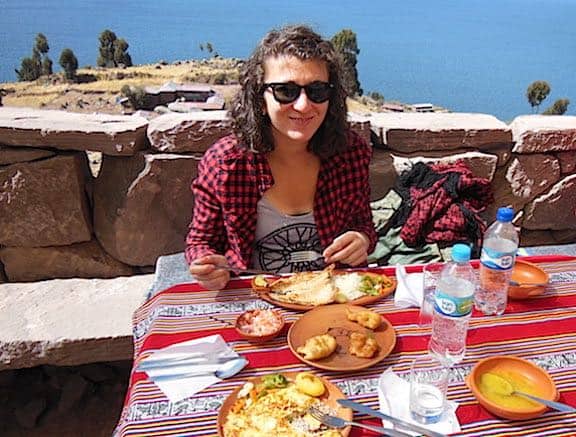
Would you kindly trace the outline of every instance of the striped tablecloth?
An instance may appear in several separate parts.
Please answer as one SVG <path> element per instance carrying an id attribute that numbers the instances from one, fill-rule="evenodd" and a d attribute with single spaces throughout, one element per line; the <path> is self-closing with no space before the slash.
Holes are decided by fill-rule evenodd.
<path id="1" fill-rule="evenodd" d="M 174 343 L 219 333 L 239 353 L 249 359 L 249 365 L 236 377 L 216 384 L 190 398 L 172 404 L 156 386 L 147 379 L 144 373 L 132 372 L 124 407 L 114 436 L 209 436 L 217 434 L 217 412 L 224 399 L 248 378 L 273 372 L 311 370 L 308 366 L 297 359 L 288 348 L 285 335 L 263 345 L 254 345 L 240 338 L 233 328 L 234 319 L 244 310 L 271 306 L 250 293 L 248 280 L 234 280 L 226 290 L 215 292 L 202 291 L 196 284 L 181 284 L 160 293 L 137 310 L 134 317 L 135 364 L 144 354 Z M 504 315 L 497 317 L 487 317 L 475 312 L 471 320 L 467 343 L 467 353 L 464 361 L 452 369 L 448 398 L 459 403 L 457 413 L 462 429 L 461 436 L 576 436 L 576 413 L 569 414 L 549 411 L 539 418 L 523 421 L 509 421 L 495 417 L 480 406 L 464 383 L 464 379 L 474 364 L 482 358 L 494 355 L 513 355 L 531 360 L 547 370 L 555 381 L 560 392 L 560 401 L 576 406 L 576 259 L 559 256 L 523 258 L 538 263 L 550 274 L 551 284 L 545 295 L 529 300 L 510 302 Z M 426 353 L 429 335 L 416 325 L 418 309 L 397 309 L 391 296 L 371 306 L 384 315 L 394 326 L 397 336 L 397 346 L 386 359 L 371 368 L 350 373 L 313 370 L 335 382 L 349 398 L 374 408 L 378 408 L 377 383 L 379 375 L 390 366 L 401 377 L 406 375 L 413 357 Z M 302 313 L 281 309 L 288 323 L 294 322 Z M 379 420 L 356 414 L 355 419 L 378 425 Z M 353 428 L 351 436 L 374 435 L 369 431 Z M 373 270 L 393 275 L 392 267 Z M 409 266 L 408 271 L 417 271 L 420 266 Z"/>

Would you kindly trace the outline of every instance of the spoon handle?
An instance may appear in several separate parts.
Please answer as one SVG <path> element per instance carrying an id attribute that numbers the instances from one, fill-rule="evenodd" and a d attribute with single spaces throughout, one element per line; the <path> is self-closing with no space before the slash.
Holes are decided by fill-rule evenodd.
<path id="1" fill-rule="evenodd" d="M 537 397 L 526 393 L 520 392 L 515 392 L 515 393 L 533 400 L 543 404 L 553 409 L 564 412 L 576 412 L 576 408 L 569 405 L 558 402 L 548 400 Z"/>

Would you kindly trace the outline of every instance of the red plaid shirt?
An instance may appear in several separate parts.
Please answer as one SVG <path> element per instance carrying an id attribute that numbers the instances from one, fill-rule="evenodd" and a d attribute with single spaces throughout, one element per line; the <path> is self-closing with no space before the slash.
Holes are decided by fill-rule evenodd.
<path id="1" fill-rule="evenodd" d="M 218 140 L 205 154 L 199 164 L 198 177 L 191 183 L 194 196 L 194 213 L 187 238 L 186 256 L 188 263 L 204 255 L 216 253 L 225 255 L 230 265 L 240 268 L 249 267 L 254 244 L 257 219 L 257 203 L 262 196 L 275 183 L 265 154 L 252 152 L 240 147 L 234 134 Z M 374 249 L 377 238 L 373 224 L 370 206 L 369 166 L 372 150 L 358 135 L 351 131 L 348 134 L 348 149 L 339 155 L 321 161 L 314 203 L 314 216 L 320 241 L 323 247 L 327 247 L 337 236 L 352 229 L 364 233 L 370 240 L 369 253 Z"/>

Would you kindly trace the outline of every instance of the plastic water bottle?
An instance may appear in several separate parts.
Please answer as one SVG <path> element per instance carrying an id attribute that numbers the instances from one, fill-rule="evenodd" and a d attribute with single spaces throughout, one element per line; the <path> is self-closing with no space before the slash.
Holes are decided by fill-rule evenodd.
<path id="1" fill-rule="evenodd" d="M 513 208 L 499 208 L 497 212 L 496 221 L 486 230 L 481 254 L 479 287 L 475 296 L 475 306 L 478 310 L 487 315 L 502 315 L 506 308 L 510 276 L 514 265 L 519 240 L 517 231 L 511 222 L 514 215 Z"/>
<path id="2" fill-rule="evenodd" d="M 432 322 L 432 333 L 429 348 L 430 353 L 445 365 L 450 366 L 461 361 L 465 355 L 467 331 L 472 310 L 475 288 L 475 274 L 470 264 L 471 248 L 463 244 L 455 244 L 452 249 L 452 262 L 446 264 L 441 273 L 437 285 L 437 289 L 434 302 L 434 310 Z"/>

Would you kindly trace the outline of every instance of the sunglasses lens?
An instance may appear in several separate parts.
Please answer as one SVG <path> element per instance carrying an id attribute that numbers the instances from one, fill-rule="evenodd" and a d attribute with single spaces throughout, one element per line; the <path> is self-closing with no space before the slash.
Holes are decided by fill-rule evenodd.
<path id="1" fill-rule="evenodd" d="M 294 101 L 299 97 L 300 93 L 300 88 L 297 84 L 289 83 L 284 84 L 278 84 L 273 87 L 273 93 L 276 100 L 281 103 L 290 103 Z"/>
<path id="2" fill-rule="evenodd" d="M 310 100 L 316 103 L 320 103 L 324 102 L 330 98 L 331 91 L 331 87 L 329 83 L 321 82 L 313 82 L 305 87 L 306 93 Z"/>

